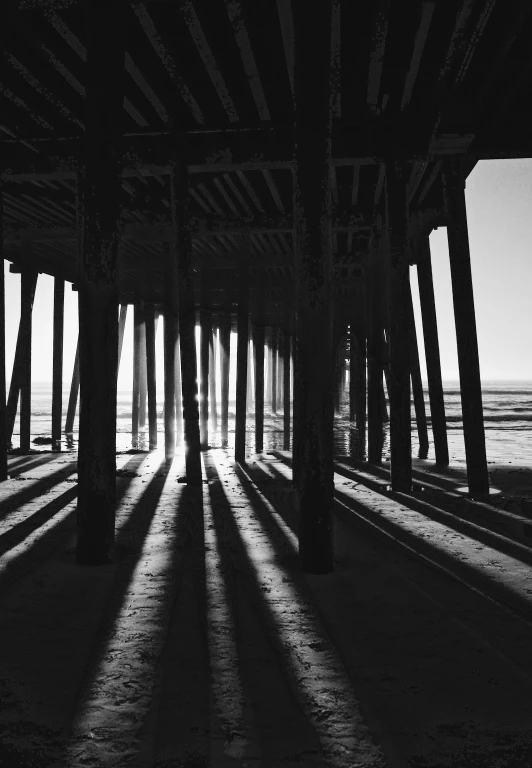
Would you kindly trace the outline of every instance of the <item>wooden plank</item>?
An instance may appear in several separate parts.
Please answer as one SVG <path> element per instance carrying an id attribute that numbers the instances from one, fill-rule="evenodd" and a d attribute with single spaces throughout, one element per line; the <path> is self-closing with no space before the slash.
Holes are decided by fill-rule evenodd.
<path id="1" fill-rule="evenodd" d="M 246 446 L 247 376 L 249 340 L 249 264 L 248 257 L 251 239 L 247 236 L 240 240 L 239 261 L 238 325 L 237 338 L 237 366 L 236 389 L 235 424 L 235 460 L 241 463 L 245 463 Z"/>

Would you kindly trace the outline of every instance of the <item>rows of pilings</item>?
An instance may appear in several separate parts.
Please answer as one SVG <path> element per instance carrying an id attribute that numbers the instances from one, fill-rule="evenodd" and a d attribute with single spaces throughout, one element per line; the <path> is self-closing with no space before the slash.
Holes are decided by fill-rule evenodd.
<path id="1" fill-rule="evenodd" d="M 335 58 L 331 56 L 332 3 L 318 0 L 309 15 L 305 0 L 293 0 L 295 75 L 294 79 L 293 238 L 295 284 L 292 296 L 294 361 L 292 455 L 293 479 L 299 512 L 299 556 L 302 569 L 315 574 L 333 571 L 333 520 L 334 498 L 333 434 L 336 348 L 348 325 L 353 328 L 353 407 L 360 431 L 367 431 L 368 460 L 378 462 L 382 455 L 383 370 L 388 388 L 392 492 L 412 492 L 411 421 L 411 378 L 419 397 L 419 380 L 413 345 L 409 268 L 411 257 L 418 263 L 433 427 L 439 460 L 445 459 L 443 402 L 437 348 L 432 288 L 426 244 L 411 255 L 413 211 L 409 211 L 408 184 L 410 161 L 391 125 L 389 157 L 385 162 L 384 209 L 377 212 L 361 290 L 350 295 L 347 310 L 334 291 L 330 172 Z M 79 239 L 79 364 L 80 398 L 76 564 L 99 565 L 112 562 L 116 499 L 116 401 L 119 342 L 117 263 L 119 244 L 121 153 L 119 128 L 123 111 L 125 42 L 119 3 L 86 5 L 87 54 L 85 144 L 78 181 Z M 201 449 L 206 440 L 205 406 L 208 380 L 209 333 L 200 351 L 200 382 L 204 392 L 198 393 L 192 236 L 189 220 L 189 177 L 186 142 L 176 133 L 174 144 L 169 145 L 171 212 L 177 238 L 166 249 L 164 320 L 165 442 L 175 447 L 176 403 L 176 364 L 181 376 L 183 434 L 187 483 L 201 495 Z M 462 410 L 469 490 L 476 495 L 488 492 L 480 376 L 464 191 L 464 167 L 458 158 L 446 155 L 441 162 L 444 191 L 462 399 Z M 245 462 L 249 335 L 250 299 L 250 234 L 238 238 L 238 270 L 235 460 Z M 31 351 L 31 307 L 35 273 L 22 273 L 23 301 L 20 334 L 26 339 L 20 362 L 21 440 L 27 442 L 29 418 L 28 368 Z M 0 414 L 1 477 L 6 477 L 7 420 Z M 152 349 L 155 317 L 150 308 L 146 317 L 146 349 Z M 1 287 L 0 357 L 5 361 L 4 292 Z M 256 371 L 263 371 L 261 326 L 258 322 Z M 0 379 L 0 409 L 5 403 L 5 371 Z M 153 388 L 147 375 L 147 398 L 153 402 Z M 363 397 L 365 369 L 367 373 L 367 403 Z M 60 301 L 57 306 L 57 328 L 62 321 Z M 263 386 L 257 381 L 257 400 Z"/>

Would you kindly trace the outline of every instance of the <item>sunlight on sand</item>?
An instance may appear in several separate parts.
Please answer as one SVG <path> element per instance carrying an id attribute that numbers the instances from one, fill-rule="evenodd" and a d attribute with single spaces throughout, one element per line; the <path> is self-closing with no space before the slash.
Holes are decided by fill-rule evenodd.
<path id="1" fill-rule="evenodd" d="M 279 565 L 278 557 L 269 532 L 263 526 L 246 493 L 246 486 L 236 478 L 233 487 L 224 489 L 231 507 L 241 540 L 277 632 L 295 688 L 296 696 L 319 737 L 322 747 L 332 765 L 341 768 L 348 766 L 380 766 L 381 752 L 373 743 L 364 723 L 347 674 L 326 636 L 321 631 L 315 617 L 315 608 L 303 592 L 297 589 L 288 570 Z M 219 475 L 235 477 L 235 469 L 217 454 L 208 456 Z M 261 494 L 269 512 L 293 546 L 294 534 L 287 531 L 285 523 Z M 242 505 L 241 500 L 246 494 L 248 503 Z"/>

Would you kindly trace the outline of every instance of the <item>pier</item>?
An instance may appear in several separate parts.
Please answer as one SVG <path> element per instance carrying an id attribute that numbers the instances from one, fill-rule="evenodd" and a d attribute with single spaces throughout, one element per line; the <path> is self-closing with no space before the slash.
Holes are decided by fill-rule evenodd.
<path id="1" fill-rule="evenodd" d="M 487 765 L 505 738 L 516 740 L 528 711 L 512 708 L 512 674 L 530 702 L 532 666 L 518 644 L 530 636 L 528 583 L 532 556 L 532 529 L 525 516 L 506 513 L 490 491 L 465 190 L 468 177 L 482 159 L 532 158 L 532 133 L 522 103 L 532 81 L 529 46 L 532 18 L 528 3 L 418 0 L 412 3 L 281 0 L 265 4 L 242 0 L 183 1 L 7 0 L 0 13 L 3 63 L 0 87 L 0 242 L 11 273 L 20 274 L 21 310 L 13 369 L 6 372 L 4 271 L 0 285 L 0 511 L 0 600 L 32 662 L 24 672 L 9 634 L 0 626 L 0 645 L 14 665 L 5 682 L 13 712 L 32 706 L 36 733 L 26 749 L 7 719 L 0 719 L 0 742 L 44 766 L 291 766 Z M 467 471 L 461 475 L 450 464 L 429 236 L 441 226 L 447 231 Z M 54 278 L 51 451 L 31 452 L 32 308 L 40 274 Z M 460 731 L 455 744 L 439 725 L 453 721 L 452 691 L 443 681 L 455 664 L 470 685 L 477 641 L 489 655 L 479 676 L 502 679 L 500 700 L 467 699 L 479 734 Z M 117 452 L 117 382 L 128 315 L 134 321 L 131 453 Z M 385 699 L 392 689 L 376 669 L 388 663 L 378 637 L 410 654 L 411 683 L 420 693 L 421 706 L 409 688 L 407 664 L 391 653 L 389 680 L 401 679 L 401 701 L 417 710 L 411 717 Z M 65 290 L 78 296 L 79 334 L 75 359 L 63 359 Z M 334 423 L 346 400 L 353 439 L 350 457 L 334 456 Z M 408 650 L 407 634 L 425 635 L 435 659 L 445 652 L 443 636 L 465 655 L 450 650 L 440 674 L 433 673 L 417 639 Z M 164 387 L 163 430 L 157 430 L 156 334 L 163 337 Z M 44 692 L 52 686 L 56 642 L 66 665 L 47 720 Z M 279 419 L 283 449 L 268 450 L 264 417 Z M 416 330 L 409 274 L 417 271 L 422 326 Z M 430 411 L 425 411 L 419 349 L 425 352 Z M 63 446 L 80 415 L 77 456 Z M 46 614 L 77 647 L 64 647 L 47 624 Z M 445 763 L 431 741 L 444 739 L 450 762 Z M 235 415 L 230 414 L 229 379 L 236 379 Z M 29 638 L 32 610 L 43 648 Z M 18 412 L 21 447 L 10 449 Z M 383 453 L 385 422 L 389 421 L 390 460 Z M 17 689 L 36 684 L 33 705 Z M 467 764 L 460 740 L 482 761 Z M 412 456 L 412 429 L 416 430 L 420 455 Z M 221 448 L 211 448 L 211 435 L 221 435 Z M 64 421 L 64 384 L 71 387 Z M 527 763 L 532 741 L 517 756 Z M 505 639 L 494 627 L 508 623 Z M 431 445 L 436 462 L 425 462 Z"/>

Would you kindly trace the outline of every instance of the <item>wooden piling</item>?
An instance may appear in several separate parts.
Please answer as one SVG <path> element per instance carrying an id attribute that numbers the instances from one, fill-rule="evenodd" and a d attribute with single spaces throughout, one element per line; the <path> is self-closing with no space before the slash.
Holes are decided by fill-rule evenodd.
<path id="1" fill-rule="evenodd" d="M 6 414 L 6 439 L 8 444 L 11 442 L 17 410 L 26 355 L 26 351 L 27 335 L 24 324 L 28 320 L 24 320 L 21 313 L 12 373 L 7 401 Z M 37 273 L 33 273 L 31 300 L 32 305 L 34 298 L 37 280 Z M 22 290 L 22 277 L 21 279 L 21 292 Z"/>
<path id="2" fill-rule="evenodd" d="M 411 292 L 409 282 L 408 289 L 408 299 L 409 305 L 408 309 L 410 320 L 410 355 L 411 381 L 419 443 L 419 458 L 427 458 L 429 446 L 426 415 L 420 365 L 418 344 L 414 313 Z"/>
<path id="3" fill-rule="evenodd" d="M 291 405 L 290 388 L 290 368 L 291 348 L 290 325 L 291 318 L 289 305 L 287 300 L 283 329 L 283 450 L 287 451 L 290 450 Z"/>
<path id="4" fill-rule="evenodd" d="M 165 444 L 165 461 L 170 461 L 175 457 L 176 438 L 175 407 L 175 351 L 177 339 L 177 319 L 173 312 L 171 307 L 167 304 L 164 312 L 163 333 L 164 355 L 164 422 Z"/>
<path id="5" fill-rule="evenodd" d="M 0 483 L 8 479 L 8 469 L 7 452 L 8 448 L 7 423 L 6 382 L 6 357 L 5 328 L 6 324 L 5 305 L 5 264 L 3 252 L 3 195 L 2 184 L 0 180 Z"/>
<path id="6" fill-rule="evenodd" d="M 271 334 L 271 358 L 272 362 L 271 371 L 271 400 L 270 405 L 272 414 L 277 415 L 277 391 L 278 383 L 277 385 L 278 373 L 278 331 L 277 327 L 272 327 Z"/>
<path id="7" fill-rule="evenodd" d="M 140 332 L 139 355 L 139 427 L 142 428 L 146 427 L 147 383 L 147 374 L 146 325 L 144 301 L 139 301 L 140 319 Z"/>
<path id="8" fill-rule="evenodd" d="M 36 274 L 29 268 L 23 268 L 21 272 L 21 326 L 24 343 L 24 355 L 22 363 L 20 386 L 20 447 L 22 452 L 29 452 L 31 445 L 31 364 L 32 342 L 32 315 L 34 291 L 33 285 L 36 280 Z"/>
<path id="9" fill-rule="evenodd" d="M 67 415 L 65 425 L 65 434 L 71 435 L 73 432 L 73 426 L 76 412 L 80 382 L 79 359 L 79 335 L 78 338 L 74 363 L 67 411 Z"/>
<path id="10" fill-rule="evenodd" d="M 199 411 L 200 441 L 201 450 L 206 450 L 208 447 L 208 427 L 209 405 L 209 366 L 210 344 L 212 332 L 212 316 L 209 307 L 210 296 L 209 289 L 209 277 L 207 269 L 201 269 L 200 300 L 200 407 Z"/>
<path id="11" fill-rule="evenodd" d="M 134 304 L 134 322 L 133 345 L 133 375 L 132 398 L 132 448 L 138 448 L 139 442 L 140 381 L 141 369 L 141 309 L 139 303 Z"/>
<path id="12" fill-rule="evenodd" d="M 266 387 L 265 398 L 266 402 L 271 410 L 272 386 L 272 333 L 273 329 L 270 327 L 265 328 L 265 341 L 266 347 L 265 351 L 266 365 L 266 374 L 265 389 Z"/>
<path id="13" fill-rule="evenodd" d="M 53 348 L 53 371 L 52 394 L 52 451 L 61 451 L 62 413 L 63 358 L 64 311 L 64 280 L 56 277 L 54 281 Z"/>
<path id="14" fill-rule="evenodd" d="M 85 67 L 85 141 L 82 173 L 80 177 L 80 207 L 82 215 L 81 248 L 79 264 L 79 291 L 80 411 L 78 464 L 78 490 L 76 563 L 83 565 L 109 564 L 114 541 L 116 486 L 116 392 L 118 352 L 118 299 L 116 281 L 119 238 L 118 230 L 120 193 L 118 135 L 123 113 L 124 44 L 125 26 L 124 9 L 121 3 L 97 4 L 86 5 L 84 21 L 87 61 Z"/>
<path id="15" fill-rule="evenodd" d="M 176 441 L 178 445 L 184 440 L 183 425 L 183 404 L 182 393 L 181 370 L 181 356 L 179 326 L 178 322 L 178 334 L 175 357 L 175 382 L 176 404 Z M 156 317 L 155 329 L 157 323 L 157 319 Z"/>
<path id="16" fill-rule="evenodd" d="M 220 357 L 221 379 L 221 445 L 226 448 L 228 445 L 228 424 L 229 402 L 229 385 L 230 363 L 231 315 L 229 311 L 220 319 Z"/>
<path id="17" fill-rule="evenodd" d="M 148 414 L 149 432 L 149 450 L 154 450 L 157 446 L 157 412 L 156 389 L 156 362 L 155 339 L 155 308 L 152 302 L 145 303 L 145 318 L 146 347 L 147 381 Z"/>
<path id="18" fill-rule="evenodd" d="M 217 397 L 216 393 L 217 383 L 217 370 L 216 361 L 217 361 L 216 348 L 217 333 L 213 324 L 209 336 L 209 399 L 211 423 L 211 427 L 214 432 L 217 430 L 218 422 Z"/>
<path id="19" fill-rule="evenodd" d="M 181 359 L 181 376 L 184 430 L 186 476 L 188 485 L 199 485 L 202 481 L 199 424 L 197 367 L 195 331 L 196 321 L 194 299 L 194 287 L 192 263 L 192 240 L 189 219 L 189 176 L 185 158 L 182 154 L 173 160 L 171 175 L 172 203 L 173 219 L 176 226 L 177 285 L 178 289 L 179 336 Z"/>
<path id="20" fill-rule="evenodd" d="M 469 492 L 476 496 L 486 496 L 489 492 L 489 483 L 486 454 L 481 384 L 472 277 L 471 270 L 465 192 L 465 176 L 460 158 L 445 158 L 443 180 L 445 204 L 449 221 L 447 229 L 458 355 L 463 425 Z"/>
<path id="21" fill-rule="evenodd" d="M 248 327 L 248 355 L 247 378 L 246 401 L 247 412 L 250 413 L 253 411 L 254 400 L 253 399 L 253 364 L 254 356 L 253 351 L 251 322 Z"/>
<path id="22" fill-rule="evenodd" d="M 389 276 L 389 309 L 390 313 L 389 334 L 389 380 L 390 422 L 391 486 L 393 491 L 410 493 L 412 486 L 410 385 L 410 322 L 408 298 L 409 286 L 409 268 L 407 256 L 407 171 L 404 165 L 394 161 L 386 164 L 386 214 L 389 242 L 388 272 Z"/>
<path id="23" fill-rule="evenodd" d="M 429 241 L 427 237 L 417 259 L 417 268 L 420 302 L 428 383 L 431 418 L 436 464 L 444 466 L 449 465 L 449 456 L 445 410 L 440 358 L 438 333 Z"/>
<path id="24" fill-rule="evenodd" d="M 264 301 L 265 295 L 264 284 L 264 280 L 261 274 L 258 281 L 255 302 L 252 308 L 253 316 L 253 347 L 255 363 L 255 449 L 257 453 L 261 453 L 264 448 L 264 385 L 265 381 L 264 374 L 264 366 L 265 356 L 264 352 L 265 340 L 264 315 Z"/>
<path id="25" fill-rule="evenodd" d="M 366 303 L 364 285 L 360 284 L 354 292 L 354 308 L 351 316 L 350 335 L 350 350 L 349 415 L 350 420 L 355 422 L 355 427 L 357 432 L 355 444 L 356 450 L 352 458 L 364 459 L 366 445 Z"/>
<path id="26" fill-rule="evenodd" d="M 117 378 L 118 376 L 119 370 L 123 346 L 124 333 L 125 329 L 125 325 L 127 317 L 127 312 L 128 304 L 121 304 L 120 306 L 118 326 L 118 351 L 117 374 Z"/>
<path id="27" fill-rule="evenodd" d="M 379 252 L 382 248 L 383 233 L 374 232 L 374 237 L 379 241 L 370 257 L 368 275 L 368 296 L 369 300 L 367 305 L 368 319 L 367 360 L 367 420 L 368 438 L 367 459 L 369 463 L 379 465 L 382 461 L 382 452 L 384 439 L 382 398 L 383 380 L 383 368 L 381 362 L 382 305 L 383 282 L 381 256 Z"/>
<path id="28" fill-rule="evenodd" d="M 303 571 L 310 573 L 327 573 L 333 570 L 332 517 L 334 494 L 333 471 L 333 411 L 332 402 L 334 375 L 333 338 L 333 274 L 330 177 L 332 104 L 331 99 L 331 26 L 332 4 L 326 0 L 317 0 L 309 14 L 308 2 L 295 0 L 292 4 L 295 31 L 295 81 L 294 220 L 295 292 L 296 325 L 295 408 L 299 414 L 294 427 L 300 431 L 298 450 L 299 559 Z"/>
<path id="29" fill-rule="evenodd" d="M 247 387 L 249 313 L 249 273 L 250 235 L 241 237 L 238 254 L 238 294 L 237 345 L 236 405 L 235 412 L 235 460 L 241 463 L 245 463 L 246 441 Z"/>

